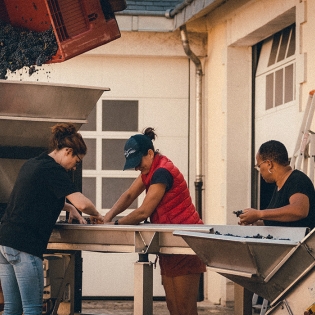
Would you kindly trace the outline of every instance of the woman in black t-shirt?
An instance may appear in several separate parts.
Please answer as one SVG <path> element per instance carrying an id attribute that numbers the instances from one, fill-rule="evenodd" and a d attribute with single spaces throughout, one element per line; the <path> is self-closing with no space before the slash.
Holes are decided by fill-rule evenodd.
<path id="1" fill-rule="evenodd" d="M 251 224 L 260 224 L 276 226 L 305 227 L 314 228 L 315 224 L 315 196 L 314 185 L 308 176 L 299 170 L 292 170 L 289 162 L 287 150 L 283 144 L 278 141 L 272 140 L 262 144 L 256 156 L 257 163 L 256 166 L 264 180 L 268 183 L 275 183 L 276 185 L 270 202 L 266 209 L 260 210 L 249 208 L 243 210 L 243 214 L 239 215 L 240 220 L 240 224 L 246 225 Z"/>
<path id="2" fill-rule="evenodd" d="M 42 258 L 55 223 L 61 211 L 64 210 L 70 213 L 70 222 L 74 217 L 81 223 L 86 223 L 85 219 L 81 217 L 77 209 L 92 216 L 94 220 L 104 222 L 102 215 L 98 212 L 92 202 L 77 190 L 66 171 L 76 169 L 77 164 L 81 162 L 87 151 L 83 138 L 72 124 L 58 124 L 52 128 L 52 136 L 48 153 L 44 153 L 25 162 L 21 168 L 12 191 L 8 204 L 0 223 L 0 278 L 5 302 L 4 314 L 11 314 L 38 315 L 42 314 L 43 288 L 43 267 Z M 66 197 L 71 203 L 66 202 Z"/>

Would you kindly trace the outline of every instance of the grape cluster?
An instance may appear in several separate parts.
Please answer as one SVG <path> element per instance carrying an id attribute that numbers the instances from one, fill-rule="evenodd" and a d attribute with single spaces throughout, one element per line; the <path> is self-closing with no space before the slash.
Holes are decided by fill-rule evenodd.
<path id="1" fill-rule="evenodd" d="M 225 233 L 227 234 L 222 234 L 225 236 L 239 237 L 248 238 L 265 239 L 275 239 L 275 240 L 277 239 L 273 237 L 273 236 L 269 234 L 266 236 L 260 235 L 259 233 L 255 235 L 251 236 L 244 236 L 234 235 L 230 233 Z M 223 235 L 218 231 L 215 231 L 214 235 Z M 280 238 L 278 240 L 288 240 L 288 241 L 291 239 L 287 238 Z"/>
<path id="2" fill-rule="evenodd" d="M 66 220 L 60 220 L 56 222 L 59 224 L 70 224 L 68 220 L 69 219 L 64 219 Z M 80 224 L 79 220 L 75 219 L 73 219 L 71 224 Z M 92 224 L 90 218 L 88 217 L 84 217 L 87 223 L 88 224 Z"/>
<path id="3" fill-rule="evenodd" d="M 34 71 L 34 65 L 40 66 L 52 58 L 56 53 L 58 49 L 58 45 L 52 27 L 46 31 L 40 32 L 31 31 L 26 29 L 15 27 L 0 20 L 0 79 L 6 79 L 7 70 L 13 72 L 24 67 L 29 67 L 29 74 L 31 75 Z"/>
<path id="4" fill-rule="evenodd" d="M 240 214 L 243 214 L 243 210 L 236 210 L 238 211 L 233 211 L 233 215 L 234 213 L 238 218 Z"/>

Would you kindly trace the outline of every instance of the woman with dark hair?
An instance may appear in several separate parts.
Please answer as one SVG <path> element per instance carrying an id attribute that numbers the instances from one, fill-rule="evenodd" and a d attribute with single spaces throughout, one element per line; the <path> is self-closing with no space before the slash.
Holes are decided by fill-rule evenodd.
<path id="1" fill-rule="evenodd" d="M 314 186 L 309 177 L 304 173 L 298 170 L 292 170 L 290 165 L 286 147 L 279 141 L 271 140 L 262 144 L 256 155 L 256 168 L 267 183 L 275 183 L 276 185 L 270 202 L 266 209 L 260 210 L 250 208 L 243 210 L 243 214 L 239 214 L 240 223 L 245 225 L 252 224 L 262 224 L 272 226 L 308 227 L 312 229 L 315 225 L 315 197 Z"/>
<path id="2" fill-rule="evenodd" d="M 133 136 L 126 142 L 124 150 L 125 158 L 126 159 L 124 169 L 134 169 L 141 172 L 141 173 L 132 184 L 120 197 L 111 209 L 105 216 L 105 222 L 110 222 L 119 214 L 128 208 L 137 197 L 144 191 L 146 191 L 146 195 L 142 204 L 136 209 L 127 215 L 111 223 L 118 225 L 125 225 L 138 224 L 150 217 L 150 223 L 161 224 L 203 224 L 192 202 L 187 184 L 182 174 L 176 166 L 166 157 L 155 151 L 152 140 L 155 140 L 156 135 L 153 128 L 147 128 L 143 134 L 137 134 Z M 159 254 L 159 261 L 161 269 L 162 283 L 165 289 L 167 306 L 171 315 L 197 315 L 197 300 L 199 284 L 201 273 L 206 271 L 205 264 L 195 255 L 163 255 Z"/>
<path id="3" fill-rule="evenodd" d="M 76 218 L 81 223 L 86 223 L 85 219 L 80 215 L 77 209 L 92 216 L 92 218 L 102 222 L 103 218 L 91 201 L 78 190 L 72 181 L 66 171 L 75 170 L 77 165 L 81 162 L 87 151 L 86 146 L 81 136 L 77 131 L 74 125 L 64 123 L 52 126 L 52 134 L 49 145 L 49 151 L 42 154 L 25 162 L 21 168 L 10 196 L 8 204 L 0 223 L 0 278 L 5 302 L 4 315 L 14 314 L 35 315 L 42 314 L 43 290 L 43 256 L 51 233 L 61 211 L 64 210 L 70 212 L 69 221 Z M 71 203 L 66 202 L 66 197 Z"/>

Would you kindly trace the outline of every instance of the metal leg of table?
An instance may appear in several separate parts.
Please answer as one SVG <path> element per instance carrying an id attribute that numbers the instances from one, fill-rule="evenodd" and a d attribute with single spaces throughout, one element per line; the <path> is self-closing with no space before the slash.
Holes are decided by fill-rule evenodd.
<path id="1" fill-rule="evenodd" d="M 235 315 L 251 315 L 252 313 L 252 299 L 253 293 L 249 291 L 243 287 L 235 283 L 234 284 L 234 298 L 235 302 L 234 307 Z"/>
<path id="2" fill-rule="evenodd" d="M 134 315 L 153 315 L 153 263 L 149 262 L 147 254 L 139 254 L 139 260 L 134 265 Z"/>

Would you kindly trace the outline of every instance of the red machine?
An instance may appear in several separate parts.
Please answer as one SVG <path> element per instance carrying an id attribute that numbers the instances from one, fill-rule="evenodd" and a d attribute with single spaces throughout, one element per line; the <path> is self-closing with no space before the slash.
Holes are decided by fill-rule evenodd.
<path id="1" fill-rule="evenodd" d="M 58 43 L 58 51 L 48 63 L 61 62 L 116 39 L 121 36 L 115 16 L 113 12 L 125 10 L 126 6 L 125 0 L 25 0 L 0 0 L 0 20 L 8 23 L 16 27 L 22 27 L 34 31 L 40 32 L 45 31 L 52 27 Z"/>

